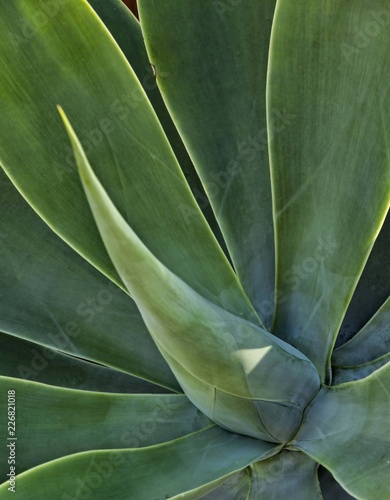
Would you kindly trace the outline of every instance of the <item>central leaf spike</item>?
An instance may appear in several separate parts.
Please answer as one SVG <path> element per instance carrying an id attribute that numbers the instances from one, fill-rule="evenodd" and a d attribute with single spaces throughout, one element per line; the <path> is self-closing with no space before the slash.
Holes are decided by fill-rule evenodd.
<path id="1" fill-rule="evenodd" d="M 59 109 L 70 138 L 83 185 L 94 217 L 107 250 L 118 272 L 136 303 L 157 346 L 172 369 L 188 398 L 205 414 L 221 426 L 231 431 L 267 441 L 285 443 L 291 440 L 299 429 L 304 409 L 319 391 L 320 383 L 318 374 L 313 364 L 300 352 L 260 327 L 217 306 L 200 295 L 163 265 L 143 244 L 115 207 L 95 175 L 77 137 L 63 111 Z"/>

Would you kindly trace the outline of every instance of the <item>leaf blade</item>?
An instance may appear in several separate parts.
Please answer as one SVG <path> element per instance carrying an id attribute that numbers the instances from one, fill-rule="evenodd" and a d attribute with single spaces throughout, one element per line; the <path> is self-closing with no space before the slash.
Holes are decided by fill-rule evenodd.
<path id="1" fill-rule="evenodd" d="M 0 386 L 3 392 L 15 390 L 16 431 L 16 449 L 20 448 L 17 464 L 18 474 L 41 464 L 66 456 L 95 449 L 123 449 L 149 446 L 158 443 L 169 441 L 213 425 L 209 420 L 196 409 L 184 395 L 116 394 L 66 389 L 28 381 L 5 377 L 0 377 Z M 7 458 L 5 449 L 1 453 L 2 470 L 5 477 Z M 7 411 L 7 400 L 3 397 L 1 405 L 3 413 Z M 1 433 L 2 439 L 6 440 L 7 430 L 3 425 Z"/>
<path id="2" fill-rule="evenodd" d="M 390 494 L 390 485 L 388 478 L 390 467 L 390 423 L 388 417 L 390 398 L 389 386 L 390 380 L 390 364 L 388 363 L 363 380 L 345 383 L 335 387 L 324 387 L 308 408 L 301 428 L 292 444 L 329 469 L 335 478 L 350 494 L 359 498 L 387 498 Z M 349 462 L 345 460 L 346 453 L 350 458 Z M 352 413 L 354 418 L 349 418 Z M 364 445 L 364 453 L 361 452 Z"/>
<path id="3" fill-rule="evenodd" d="M 261 328 L 220 308 L 206 300 L 162 264 L 142 242 L 118 211 L 94 173 L 79 141 L 64 112 L 59 109 L 75 153 L 84 189 L 107 250 L 124 282 L 132 295 L 158 348 L 169 364 L 183 387 L 190 388 L 189 397 L 204 413 L 221 425 L 236 432 L 276 442 L 287 442 L 298 429 L 304 407 L 319 390 L 319 383 L 317 371 L 307 358 L 298 351 Z M 243 425 L 238 402 L 247 406 L 249 426 Z M 191 390 L 194 385 L 205 385 L 206 390 Z M 272 370 L 274 384 L 269 383 L 269 374 Z M 237 412 L 230 411 L 232 405 L 236 407 Z"/>
<path id="4" fill-rule="evenodd" d="M 180 393 L 180 387 L 168 366 L 156 348 L 133 300 L 77 254 L 46 226 L 22 198 L 5 174 L 0 170 L 1 195 L 0 200 L 0 232 L 1 236 L 0 255 L 1 286 L 0 291 L 0 330 L 15 336 L 114 368 L 151 381 Z M 117 325 L 115 335 L 110 334 L 113 324 Z"/>
<path id="5" fill-rule="evenodd" d="M 280 107 L 296 115 L 295 130 L 274 135 L 270 141 L 271 168 L 277 248 L 277 302 L 274 329 L 277 335 L 300 349 L 315 363 L 323 381 L 329 377 L 330 354 L 346 309 L 389 206 L 390 190 L 388 131 L 390 118 L 383 110 L 388 108 L 389 87 L 376 72 L 388 66 L 389 40 L 386 36 L 374 38 L 366 48 L 348 58 L 343 53 L 343 43 L 353 43 L 356 26 L 365 26 L 371 21 L 373 8 L 382 11 L 386 2 L 377 0 L 369 5 L 363 1 L 342 3 L 331 0 L 318 6 L 306 0 L 293 3 L 281 0 L 278 4 L 272 35 L 268 79 L 268 108 Z M 287 81 L 291 90 L 285 92 Z M 361 210 L 363 203 L 367 210 Z"/>
<path id="6" fill-rule="evenodd" d="M 141 0 L 139 4 L 141 23 L 150 59 L 156 67 L 157 80 L 163 96 L 205 188 L 220 226 L 239 278 L 268 329 L 273 312 L 272 303 L 275 289 L 272 208 L 267 145 L 267 131 L 265 107 L 265 89 L 269 39 L 276 0 L 257 1 L 248 0 L 244 8 L 229 7 L 222 2 L 187 2 Z"/>
<path id="7" fill-rule="evenodd" d="M 217 302 L 223 289 L 226 307 L 252 317 L 253 311 L 230 265 L 215 239 L 192 195 L 154 111 L 128 62 L 108 31 L 86 0 L 68 0 L 66 6 L 61 5 L 43 26 L 37 26 L 33 37 L 27 43 L 15 45 L 12 35 L 21 31 L 20 18 L 33 24 L 39 10 L 27 0 L 13 0 L 2 5 L 3 15 L 0 24 L 0 55 L 5 64 L 0 76 L 0 88 L 4 98 L 0 122 L 0 159 L 9 176 L 33 207 L 55 231 L 95 266 L 121 286 L 120 281 L 104 249 L 84 198 L 67 138 L 55 108 L 58 103 L 65 106 L 76 128 L 82 134 L 84 146 L 88 150 L 111 195 L 126 218 L 163 261 L 209 298 Z M 189 226 L 179 209 L 184 205 L 194 213 Z M 42 9 L 47 8 L 50 0 L 41 0 Z M 156 223 L 155 213 L 160 217 Z"/>
<path id="8" fill-rule="evenodd" d="M 232 434 L 217 428 L 212 428 L 166 444 L 134 450 L 114 450 L 109 453 L 102 451 L 81 453 L 37 467 L 18 477 L 18 494 L 20 499 L 38 500 L 44 494 L 62 495 L 63 500 L 68 500 L 70 495 L 76 495 L 83 491 L 93 491 L 94 498 L 106 500 L 128 496 L 129 492 L 134 500 L 150 500 L 151 497 L 160 500 L 182 493 L 224 476 L 229 473 L 244 468 L 252 462 L 272 453 L 275 447 L 270 444 Z M 110 481 L 104 481 L 100 472 L 100 481 L 97 487 L 90 486 L 92 474 L 105 469 L 111 465 Z M 0 493 L 6 490 L 7 483 L 0 486 Z M 150 475 L 151 466 L 154 470 L 154 474 Z"/>
<path id="9" fill-rule="evenodd" d="M 337 366 L 351 366 L 370 362 L 380 357 L 388 354 L 390 350 L 390 297 L 382 306 L 367 324 L 351 339 L 346 343 L 333 351 L 332 358 L 332 363 Z"/>
<path id="10" fill-rule="evenodd" d="M 24 340 L 18 337 L 0 332 L 0 375 L 15 378 L 68 388 L 91 391 L 122 393 L 165 393 L 164 389 L 160 386 L 149 383 L 140 378 L 132 377 L 126 373 L 99 365 L 73 356 L 67 355 L 61 351 L 42 346 L 39 344 Z"/>

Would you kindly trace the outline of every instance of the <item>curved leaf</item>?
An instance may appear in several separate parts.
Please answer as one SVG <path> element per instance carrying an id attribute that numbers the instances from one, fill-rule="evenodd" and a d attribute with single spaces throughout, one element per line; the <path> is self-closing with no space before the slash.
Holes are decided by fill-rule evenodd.
<path id="1" fill-rule="evenodd" d="M 197 500 L 207 498 L 209 493 L 215 491 L 216 488 L 223 484 L 231 478 L 236 476 L 241 473 L 232 472 L 234 473 L 229 474 L 218 479 L 207 483 L 201 486 L 177 495 L 176 495 L 170 499 L 175 500 L 180 500 L 178 499 L 187 500 Z"/>
<path id="2" fill-rule="evenodd" d="M 357 365 L 370 362 L 382 356 L 387 355 L 390 351 L 390 298 L 388 298 L 384 304 L 368 323 L 363 327 L 361 331 L 350 340 L 334 351 L 332 355 L 332 364 L 339 366 L 348 366 Z"/>
<path id="3" fill-rule="evenodd" d="M 0 330 L 37 343 L 103 364 L 151 381 L 176 391 L 180 391 L 177 381 L 156 347 L 133 300 L 78 255 L 46 226 L 22 198 L 0 168 L 1 195 L 0 200 L 0 284 Z"/>
<path id="4" fill-rule="evenodd" d="M 248 468 L 245 469 L 235 474 L 224 480 L 224 482 L 214 490 L 208 494 L 200 498 L 203 500 L 247 500 L 249 492 L 250 484 L 250 476 L 248 472 Z"/>
<path id="5" fill-rule="evenodd" d="M 141 23 L 150 59 L 156 68 L 157 82 L 170 112 L 194 163 L 212 205 L 240 280 L 267 327 L 272 317 L 275 286 L 274 267 L 274 243 L 271 192 L 268 160 L 265 91 L 269 40 L 275 4 L 275 0 L 249 0 L 241 7 L 226 6 L 224 2 L 199 1 L 178 3 L 174 0 L 139 0 Z M 280 108 L 275 108 L 271 133 L 283 128 L 291 117 L 285 116 Z M 192 217 L 189 206 L 187 212 Z"/>
<path id="6" fill-rule="evenodd" d="M 267 89 L 268 118 L 272 109 L 276 108 L 295 115 L 294 126 L 270 137 L 270 157 L 276 238 L 277 302 L 273 332 L 306 354 L 320 372 L 322 381 L 329 377 L 331 352 L 344 315 L 390 203 L 389 129 L 390 125 L 390 82 L 387 76 L 387 68 L 390 63 L 390 39 L 383 25 L 383 12 L 389 4 L 384 0 L 355 0 L 316 2 L 309 0 L 279 0 L 272 31 Z M 365 47 L 360 49 L 355 46 L 356 30 L 362 30 L 373 21 L 383 36 L 371 37 Z"/>
<path id="7" fill-rule="evenodd" d="M 302 426 L 292 444 L 310 456 L 331 471 L 336 480 L 351 494 L 360 499 L 380 499 L 390 498 L 390 421 L 389 417 L 390 395 L 390 363 L 388 363 L 365 379 L 336 386 L 323 388 L 306 410 Z"/>
<path id="8" fill-rule="evenodd" d="M 124 5 L 122 0 L 87 0 L 91 5 L 114 37 L 136 74 L 138 79 L 155 111 L 195 198 L 198 203 L 221 246 L 225 249 L 225 245 L 217 223 L 201 183 L 186 149 L 161 96 L 154 73 L 155 69 L 150 62 L 146 50 L 140 24 Z M 183 215 L 187 214 L 183 207 Z"/>
<path id="9" fill-rule="evenodd" d="M 376 239 L 368 260 L 365 266 L 345 315 L 337 340 L 336 346 L 343 344 L 363 328 L 371 319 L 390 296 L 390 260 L 388 256 L 390 245 L 390 213 L 389 211 Z"/>
<path id="10" fill-rule="evenodd" d="M 205 220 L 189 188 L 154 112 L 134 73 L 114 40 L 86 0 L 67 0 L 66 5 L 61 4 L 49 15 L 52 0 L 42 0 L 38 6 L 28 0 L 11 0 L 3 4 L 0 25 L 0 57 L 3 63 L 0 79 L 2 102 L 0 117 L 0 161 L 15 184 L 36 210 L 57 233 L 98 268 L 122 286 L 101 242 L 80 185 L 68 140 L 55 107 L 58 103 L 64 106 L 107 189 L 121 212 L 143 240 L 169 268 L 210 300 L 219 303 L 228 309 L 252 319 L 255 315 L 232 269 Z M 183 205 L 194 213 L 189 224 L 180 210 Z M 28 39 L 22 37 L 28 26 L 31 35 Z M 46 19 L 45 23 L 34 22 L 39 16 Z"/>
<path id="11" fill-rule="evenodd" d="M 58 498 L 62 500 L 72 500 L 83 495 L 92 495 L 95 500 L 106 500 L 130 497 L 133 500 L 163 500 L 196 488 L 225 476 L 273 453 L 274 445 L 249 438 L 236 435 L 214 427 L 165 444 L 138 449 L 85 452 L 54 461 L 26 472 L 17 477 L 18 500 L 40 500 L 44 498 Z M 0 488 L 0 495 L 6 493 L 8 483 L 4 483 Z"/>
<path id="12" fill-rule="evenodd" d="M 254 464 L 250 467 L 252 479 L 248 500 L 256 500 L 262 498 L 269 500 L 279 500 L 283 498 L 289 498 L 292 500 L 318 500 L 323 499 L 317 477 L 317 470 L 318 464 L 302 453 L 285 450 L 271 458 Z"/>
<path id="13" fill-rule="evenodd" d="M 332 386 L 336 385 L 351 381 L 358 380 L 365 378 L 383 366 L 390 362 L 390 353 L 389 353 L 374 360 L 366 363 L 354 366 L 332 366 Z"/>
<path id="14" fill-rule="evenodd" d="M 320 466 L 318 471 L 318 475 L 323 496 L 324 500 L 357 500 L 353 497 L 346 492 L 333 477 L 331 473 L 324 468 L 325 467 Z"/>
<path id="15" fill-rule="evenodd" d="M 92 392 L 67 389 L 6 377 L 0 377 L 0 386 L 2 395 L 14 390 L 16 419 L 15 435 L 10 435 L 5 425 L 1 427 L 0 435 L 3 443 L 15 440 L 18 473 L 54 459 L 79 452 L 96 449 L 104 449 L 135 448 L 168 441 L 213 425 L 211 421 L 201 414 L 184 395 L 129 395 Z M 8 448 L 4 447 L 0 455 L 3 474 L 2 481 L 6 479 L 5 474 Z M 7 414 L 7 398 L 3 396 L 0 405 L 3 416 Z"/>
<path id="16" fill-rule="evenodd" d="M 166 392 L 163 388 L 116 370 L 67 355 L 57 350 L 46 347 L 0 332 L 0 375 L 38 382 L 68 388 L 83 390 L 119 393 L 161 393 Z"/>
<path id="17" fill-rule="evenodd" d="M 141 241 L 119 213 L 95 175 L 75 134 L 63 111 L 59 109 L 68 132 L 75 154 L 85 192 L 108 252 L 125 284 L 137 303 L 146 324 L 162 354 L 168 362 L 190 399 L 207 415 L 222 426 L 247 435 L 277 442 L 288 442 L 298 429 L 302 416 L 302 410 L 319 389 L 318 375 L 313 365 L 298 351 L 261 328 L 218 307 L 202 297 L 164 266 Z M 207 386 L 206 390 L 202 389 L 187 392 L 193 384 Z M 244 424 L 242 420 L 244 407 L 249 420 Z"/>

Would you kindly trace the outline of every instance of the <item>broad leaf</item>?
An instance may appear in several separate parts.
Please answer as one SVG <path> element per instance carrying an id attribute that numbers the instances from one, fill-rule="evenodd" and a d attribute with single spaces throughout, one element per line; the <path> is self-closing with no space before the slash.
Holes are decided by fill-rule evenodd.
<path id="1" fill-rule="evenodd" d="M 207 415 L 222 426 L 237 432 L 267 440 L 285 442 L 297 431 L 302 417 L 302 410 L 319 389 L 318 375 L 313 365 L 298 351 L 261 328 L 218 307 L 201 296 L 162 264 L 141 241 L 119 213 L 95 175 L 75 134 L 63 111 L 59 109 L 68 132 L 75 154 L 85 192 L 108 252 L 120 275 L 134 299 L 154 340 L 190 399 Z M 207 387 L 198 390 L 199 384 Z M 243 414 L 248 420 L 244 423 Z"/>
<path id="2" fill-rule="evenodd" d="M 276 237 L 277 303 L 273 332 L 305 353 L 318 368 L 322 380 L 329 379 L 331 352 L 344 315 L 366 261 L 387 213 L 390 199 L 389 131 L 390 125 L 390 81 L 386 72 L 390 62 L 390 39 L 386 34 L 384 26 L 388 2 L 384 0 L 330 0 L 323 2 L 279 0 L 271 40 L 269 69 L 267 85 L 268 118 L 272 109 L 283 109 L 286 113 L 295 115 L 294 125 L 270 137 L 270 157 Z M 373 23 L 383 35 L 372 37 L 364 48 L 355 47 L 356 32 Z"/>
<path id="3" fill-rule="evenodd" d="M 390 403 L 390 363 L 387 364 L 363 380 L 351 382 L 334 387 L 324 387 L 306 410 L 304 420 L 299 432 L 292 444 L 331 471 L 336 480 L 352 495 L 360 499 L 381 499 L 390 498 L 390 422 L 388 410 Z"/>
<path id="4" fill-rule="evenodd" d="M 244 287 L 266 325 L 271 326 L 275 288 L 274 271 L 274 243 L 271 194 L 267 145 L 268 141 L 265 104 L 265 91 L 269 40 L 275 4 L 275 0 L 250 0 L 240 7 L 227 6 L 225 2 L 213 2 L 206 0 L 191 2 L 178 2 L 174 0 L 139 0 L 141 23 L 150 60 L 155 65 L 157 81 L 165 101 L 199 174 L 221 228 L 236 270 Z M 283 128 L 290 130 L 292 115 L 285 115 L 282 109 L 276 107 L 272 112 L 269 132 L 277 134 Z M 188 220 L 192 221 L 192 211 L 187 209 Z"/>
<path id="5" fill-rule="evenodd" d="M 30 468 L 60 457 L 88 450 L 130 448 L 142 447 L 168 441 L 213 425 L 209 420 L 196 409 L 184 395 L 133 395 L 101 393 L 67 389 L 6 377 L 0 377 L 0 387 L 3 395 L 15 390 L 15 400 L 16 424 L 14 435 L 10 434 L 6 425 L 2 426 L 0 433 L 2 442 L 16 440 L 17 470 L 18 474 Z M 2 481 L 6 479 L 5 474 L 8 455 L 5 445 L 0 456 L 1 469 L 3 474 Z M 0 405 L 3 416 L 7 414 L 7 397 L 3 397 Z"/>
<path id="6" fill-rule="evenodd" d="M 198 207 L 154 112 L 137 78 L 114 40 L 86 0 L 72 0 L 53 6 L 51 0 L 42 0 L 39 5 L 28 0 L 11 0 L 3 4 L 0 25 L 0 57 L 4 65 L 0 75 L 0 92 L 2 96 L 0 119 L 0 162 L 18 188 L 44 219 L 57 233 L 98 268 L 121 285 L 103 246 L 83 195 L 68 140 L 55 106 L 60 103 L 67 112 L 108 191 L 121 212 L 147 245 L 158 255 L 162 262 L 209 299 L 236 313 L 256 320 L 254 312 L 233 271 Z M 187 221 L 182 212 L 183 207 L 193 212 L 191 222 Z M 47 21 L 38 24 L 34 20 L 39 16 Z"/>
<path id="7" fill-rule="evenodd" d="M 110 368 L 65 354 L 60 351 L 46 347 L 0 332 L 0 375 L 43 383 L 68 388 L 83 390 L 119 393 L 160 393 L 165 392 L 163 388 L 127 374 Z"/>
<path id="8" fill-rule="evenodd" d="M 149 380 L 177 391 L 181 391 L 170 369 L 156 348 L 133 300 L 77 254 L 47 227 L 22 198 L 0 168 L 1 195 L 0 200 L 0 311 L 0 330 L 45 346 L 94 361 Z"/>
<path id="9" fill-rule="evenodd" d="M 274 453 L 275 445 L 233 434 L 214 427 L 165 444 L 138 449 L 85 452 L 48 463 L 17 476 L 18 500 L 40 500 L 44 498 L 59 498 L 63 500 L 72 500 L 87 495 L 97 500 L 105 500 L 131 497 L 132 500 L 161 500 L 190 491 L 246 467 L 252 463 Z M 8 482 L 0 486 L 0 495 L 7 493 Z"/>

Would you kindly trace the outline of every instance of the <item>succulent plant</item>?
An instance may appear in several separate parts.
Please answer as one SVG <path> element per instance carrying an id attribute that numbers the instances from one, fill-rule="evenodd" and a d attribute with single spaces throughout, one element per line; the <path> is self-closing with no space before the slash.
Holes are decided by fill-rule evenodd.
<path id="1" fill-rule="evenodd" d="M 388 262 L 390 185 L 390 85 L 386 79 L 390 60 L 390 11 L 384 0 L 294 0 L 138 0 L 140 23 L 119 0 L 8 0 L 0 6 L 0 162 L 1 166 L 0 271 L 1 413 L 8 423 L 2 430 L 0 498 L 71 500 L 76 499 L 282 499 L 350 498 L 380 500 L 390 499 L 390 267 Z"/>

